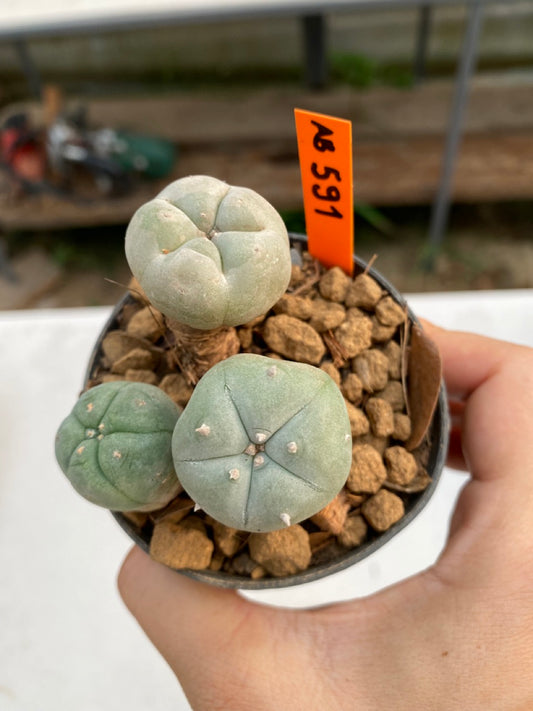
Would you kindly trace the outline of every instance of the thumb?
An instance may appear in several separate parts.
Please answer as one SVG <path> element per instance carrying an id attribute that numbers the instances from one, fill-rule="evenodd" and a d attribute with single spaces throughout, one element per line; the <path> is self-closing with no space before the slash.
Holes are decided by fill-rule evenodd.
<path id="1" fill-rule="evenodd" d="M 222 589 L 195 581 L 154 561 L 138 547 L 133 547 L 124 562 L 118 577 L 118 588 L 123 600 L 153 644 L 164 657 L 178 678 L 191 705 L 199 711 L 230 707 L 233 711 L 260 707 L 255 695 L 261 693 L 259 668 L 265 670 L 265 646 L 276 642 L 276 612 L 248 601 L 233 590 Z M 253 687 L 245 682 L 254 677 Z"/>

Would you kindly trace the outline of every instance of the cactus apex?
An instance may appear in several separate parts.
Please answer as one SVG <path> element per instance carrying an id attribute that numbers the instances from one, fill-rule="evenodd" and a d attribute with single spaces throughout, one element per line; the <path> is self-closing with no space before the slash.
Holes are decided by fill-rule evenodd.
<path id="1" fill-rule="evenodd" d="M 296 442 L 292 441 L 287 444 L 287 450 L 290 454 L 294 454 L 298 451 L 298 447 Z"/>
<path id="2" fill-rule="evenodd" d="M 194 430 L 194 431 L 202 436 L 208 436 L 211 432 L 211 428 L 205 423 L 202 423 L 202 425 Z"/>
<path id="3" fill-rule="evenodd" d="M 229 477 L 230 479 L 235 481 L 239 479 L 240 475 L 240 471 L 236 468 L 233 468 L 229 470 Z"/>
<path id="4" fill-rule="evenodd" d="M 268 368 L 266 372 L 268 377 L 275 377 L 278 371 L 278 369 L 276 365 L 272 365 L 272 366 Z"/>

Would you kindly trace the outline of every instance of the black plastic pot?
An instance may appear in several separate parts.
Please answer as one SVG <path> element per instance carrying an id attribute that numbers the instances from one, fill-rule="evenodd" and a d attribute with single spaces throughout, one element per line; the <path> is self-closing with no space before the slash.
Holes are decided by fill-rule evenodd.
<path id="1" fill-rule="evenodd" d="M 447 398 L 444 382 L 442 382 L 437 404 L 429 432 L 430 447 L 427 471 L 432 481 L 420 494 L 410 494 L 405 501 L 405 514 L 401 519 L 384 533 L 376 534 L 366 542 L 331 561 L 311 567 L 304 572 L 281 578 L 264 578 L 256 580 L 220 571 L 182 569 L 177 571 L 192 578 L 221 587 L 258 590 L 262 589 L 287 587 L 313 581 L 340 571 L 361 561 L 371 555 L 394 537 L 416 517 L 432 497 L 446 460 L 450 427 Z M 118 302 L 103 329 L 92 351 L 86 373 L 85 385 L 93 378 L 102 355 L 102 342 L 107 332 L 118 328 L 118 316 L 126 303 L 133 300 L 128 293 Z M 145 552 L 149 552 L 150 535 L 137 527 L 120 512 L 111 513 L 124 530 Z M 407 308 L 408 316 L 413 323 L 419 322 L 400 293 L 374 268 L 366 270 L 394 300 Z M 307 247 L 306 235 L 290 234 L 291 241 L 294 246 Z M 367 267 L 366 262 L 354 256 L 354 276 L 364 271 Z"/>

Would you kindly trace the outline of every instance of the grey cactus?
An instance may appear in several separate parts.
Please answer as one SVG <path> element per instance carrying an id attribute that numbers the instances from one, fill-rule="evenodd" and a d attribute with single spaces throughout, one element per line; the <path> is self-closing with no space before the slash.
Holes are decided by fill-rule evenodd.
<path id="1" fill-rule="evenodd" d="M 123 381 L 116 381 L 99 385 L 85 392 L 58 429 L 55 450 L 58 463 L 76 490 L 89 501 L 110 509 L 124 511 L 150 511 L 164 506 L 182 490 L 172 465 L 171 438 L 180 410 L 163 391 L 152 385 Z"/>
<path id="2" fill-rule="evenodd" d="M 152 304 L 168 316 L 193 328 L 206 329 L 243 324 L 267 311 L 287 289 L 291 273 L 290 252 L 287 230 L 279 214 L 265 199 L 250 189 L 230 186 L 215 178 L 207 176 L 191 176 L 171 183 L 155 198 L 139 208 L 129 224 L 126 235 L 126 256 L 131 269 Z"/>
<path id="3" fill-rule="evenodd" d="M 217 364 L 200 380 L 174 431 L 172 446 L 175 468 L 182 485 L 200 508 L 225 525 L 247 531 L 270 531 L 299 522 L 316 513 L 334 498 L 346 481 L 351 466 L 351 442 L 350 425 L 343 397 L 332 379 L 324 371 L 306 364 L 277 360 L 253 354 L 239 354 Z"/>

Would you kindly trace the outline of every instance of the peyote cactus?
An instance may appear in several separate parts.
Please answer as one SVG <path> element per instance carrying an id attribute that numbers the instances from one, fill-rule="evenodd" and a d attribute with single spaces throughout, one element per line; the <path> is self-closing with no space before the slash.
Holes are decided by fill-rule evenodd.
<path id="1" fill-rule="evenodd" d="M 172 446 L 175 468 L 182 485 L 195 502 L 211 516 L 227 526 L 250 531 L 270 531 L 296 523 L 316 513 L 335 497 L 346 481 L 351 465 L 351 442 L 350 425 L 343 397 L 332 379 L 323 371 L 310 365 L 274 359 L 252 354 L 240 354 L 216 364 L 199 382 L 174 431 Z"/>
<path id="2" fill-rule="evenodd" d="M 162 507 L 178 494 L 181 488 L 174 471 L 171 452 L 171 438 L 180 410 L 163 391 L 152 385 L 123 381 L 116 381 L 99 385 L 85 392 L 60 426 L 56 438 L 56 457 L 63 471 L 80 494 L 95 504 L 115 510 L 149 511 Z"/>
<path id="3" fill-rule="evenodd" d="M 150 301 L 167 316 L 196 329 L 209 329 L 246 323 L 269 309 L 287 289 L 291 273 L 290 252 L 287 230 L 277 211 L 262 197 L 250 189 L 230 186 L 215 178 L 207 176 L 191 176 L 171 183 L 154 199 L 139 208 L 129 224 L 126 235 L 126 256 L 131 269 Z"/>

